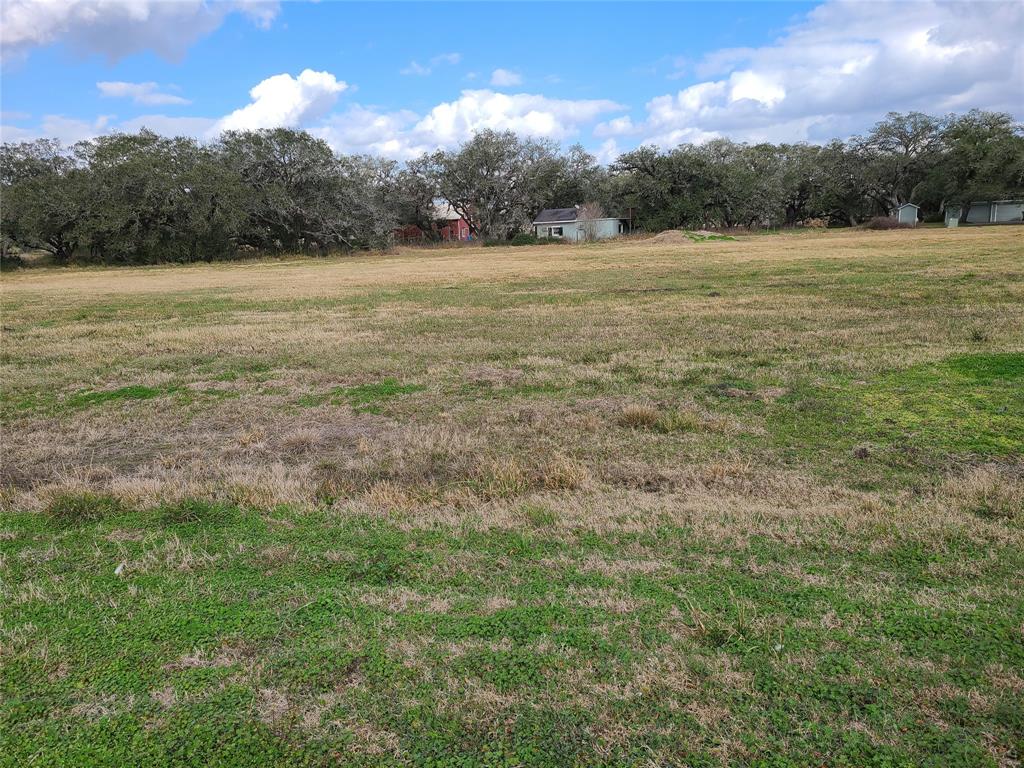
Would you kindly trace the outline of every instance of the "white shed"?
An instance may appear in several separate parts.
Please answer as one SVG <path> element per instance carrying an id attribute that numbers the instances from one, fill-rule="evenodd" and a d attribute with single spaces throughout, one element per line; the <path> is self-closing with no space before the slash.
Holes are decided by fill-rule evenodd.
<path id="1" fill-rule="evenodd" d="M 1000 200 L 998 201 L 973 201 L 966 206 L 967 212 L 964 219 L 967 223 L 976 224 L 1021 222 L 1024 218 L 1024 201 L 1018 200 Z"/>
<path id="2" fill-rule="evenodd" d="M 961 205 L 957 204 L 947 206 L 945 214 L 946 225 L 950 227 L 965 224 L 981 225 L 990 224 L 1024 223 L 1024 200 L 1017 199 L 1013 200 L 983 201 L 973 201 Z"/>
<path id="3" fill-rule="evenodd" d="M 901 224 L 908 224 L 912 226 L 917 226 L 919 206 L 911 203 L 905 203 L 896 208 L 896 219 Z"/>

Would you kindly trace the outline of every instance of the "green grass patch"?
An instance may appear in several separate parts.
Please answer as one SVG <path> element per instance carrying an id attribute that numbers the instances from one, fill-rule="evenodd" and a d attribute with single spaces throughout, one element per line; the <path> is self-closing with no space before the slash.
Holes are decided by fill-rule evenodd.
<path id="1" fill-rule="evenodd" d="M 939 363 L 918 365 L 883 377 L 871 383 L 859 396 L 864 422 L 863 428 L 866 438 L 883 442 L 903 440 L 947 453 L 995 456 L 1024 452 L 1024 353 L 1001 353 L 958 356 Z"/>
<path id="2" fill-rule="evenodd" d="M 131 385 L 111 390 L 95 391 L 81 391 L 66 398 L 64 402 L 67 407 L 74 408 L 81 408 L 113 402 L 136 400 L 147 400 L 181 391 L 181 387 L 173 386 L 153 387 L 141 385 Z"/>
<path id="3" fill-rule="evenodd" d="M 403 529 L 378 520 L 313 511 L 274 510 L 273 519 L 191 500 L 121 517 L 101 499 L 79 496 L 64 505 L 82 525 L 47 549 L 46 531 L 28 515 L 9 518 L 1 546 L 14 598 L 0 605 L 0 617 L 11 632 L 42 632 L 61 653 L 42 656 L 17 639 L 6 654 L 0 722 L 5 755 L 13 766 L 43 753 L 52 764 L 120 765 L 141 758 L 154 767 L 186 764 L 198 754 L 210 764 L 307 766 L 400 764 L 557 766 L 577 762 L 616 765 L 641 765 L 655 752 L 668 764 L 709 764 L 722 741 L 736 740 L 750 765 L 992 765 L 986 744 L 1008 749 L 1018 742 L 1021 708 L 992 673 L 1024 666 L 1019 630 L 1024 611 L 1017 596 L 1024 565 L 1020 549 L 955 536 L 880 543 L 853 537 L 838 551 L 809 538 L 753 537 L 743 545 L 709 541 L 670 524 L 644 534 L 587 531 L 560 537 L 545 507 L 523 508 L 532 530 Z M 951 597 L 942 606 L 919 603 L 923 591 Z M 616 741 L 608 742 L 599 722 L 617 722 Z M 871 738 L 848 738 L 850 722 Z M 74 600 L 55 601 L 70 586 Z M 968 592 L 988 598 L 951 599 Z"/>
<path id="4" fill-rule="evenodd" d="M 830 386 L 798 386 L 767 408 L 765 417 L 770 441 L 794 462 L 808 462 L 830 477 L 856 477 L 869 485 L 920 478 L 921 473 L 939 475 L 947 471 L 951 462 L 1013 458 L 1024 453 L 1024 353 L 997 353 L 957 356 L 886 373 L 863 383 L 844 380 Z M 765 409 L 760 403 L 747 403 L 739 398 L 719 402 L 735 403 L 734 410 Z"/>

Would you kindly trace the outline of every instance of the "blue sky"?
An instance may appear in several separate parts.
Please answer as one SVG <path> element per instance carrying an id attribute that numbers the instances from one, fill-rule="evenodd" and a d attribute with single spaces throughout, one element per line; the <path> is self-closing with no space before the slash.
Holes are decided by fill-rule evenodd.
<path id="1" fill-rule="evenodd" d="M 177 0 L 3 0 L 3 139 L 18 140 L 48 134 L 69 142 L 110 130 L 152 129 L 211 138 L 222 129 L 284 125 L 309 129 L 342 151 L 408 157 L 429 149 L 453 146 L 484 127 L 506 129 L 567 144 L 578 140 L 604 159 L 645 142 L 666 146 L 724 135 L 741 140 L 820 141 L 865 130 L 888 110 L 961 111 L 975 107 L 1020 113 L 1024 100 L 1024 4 L 991 2 L 967 8 L 933 2 L 717 3 L 321 3 Z"/>

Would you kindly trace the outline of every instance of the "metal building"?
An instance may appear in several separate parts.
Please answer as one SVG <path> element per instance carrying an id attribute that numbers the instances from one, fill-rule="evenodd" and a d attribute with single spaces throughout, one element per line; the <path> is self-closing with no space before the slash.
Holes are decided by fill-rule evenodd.
<path id="1" fill-rule="evenodd" d="M 908 224 L 912 226 L 916 226 L 918 221 L 918 216 L 919 206 L 911 203 L 905 203 L 896 208 L 896 219 L 901 224 Z"/>

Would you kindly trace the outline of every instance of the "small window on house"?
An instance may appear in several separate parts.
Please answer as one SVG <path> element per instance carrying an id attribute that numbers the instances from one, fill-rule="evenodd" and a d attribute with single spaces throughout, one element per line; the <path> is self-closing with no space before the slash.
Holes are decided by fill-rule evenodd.
<path id="1" fill-rule="evenodd" d="M 563 237 L 563 227 L 553 227 L 549 229 L 549 236 L 558 237 Z"/>

